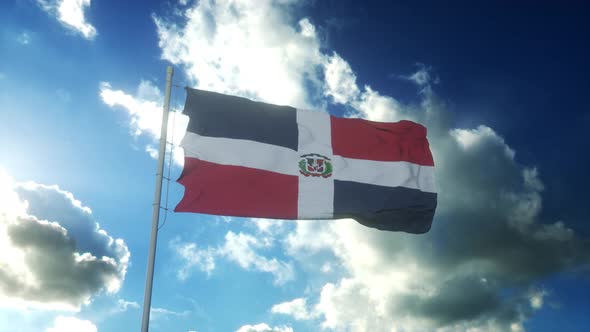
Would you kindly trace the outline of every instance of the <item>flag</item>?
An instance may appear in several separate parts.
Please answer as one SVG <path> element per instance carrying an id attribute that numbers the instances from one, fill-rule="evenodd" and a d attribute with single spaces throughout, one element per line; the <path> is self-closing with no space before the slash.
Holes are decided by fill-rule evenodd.
<path id="1" fill-rule="evenodd" d="M 335 117 L 323 112 L 310 111 L 258 102 L 239 97 L 188 88 L 184 112 L 190 118 L 186 134 L 181 143 L 185 154 L 185 164 L 178 182 L 185 187 L 185 195 L 174 210 L 178 212 L 193 212 L 217 215 L 286 219 L 329 219 L 352 218 L 364 225 L 382 230 L 424 233 L 430 229 L 437 202 L 434 163 L 426 136 L 426 127 L 407 120 L 392 123 L 376 122 L 360 119 Z"/>

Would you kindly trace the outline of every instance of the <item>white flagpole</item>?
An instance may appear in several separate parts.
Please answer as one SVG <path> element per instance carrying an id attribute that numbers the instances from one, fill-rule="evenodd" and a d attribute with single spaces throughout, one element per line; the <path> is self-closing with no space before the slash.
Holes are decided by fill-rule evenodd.
<path id="1" fill-rule="evenodd" d="M 174 71 L 172 66 L 168 66 L 167 71 L 165 93 L 162 120 L 160 143 L 159 148 L 158 161 L 154 199 L 152 214 L 152 224 L 148 258 L 146 276 L 146 280 L 144 296 L 142 324 L 141 332 L 148 332 L 150 314 L 153 279 L 155 259 L 159 220 L 163 173 L 164 164 L 167 140 L 167 131 L 171 89 L 173 73 Z"/>

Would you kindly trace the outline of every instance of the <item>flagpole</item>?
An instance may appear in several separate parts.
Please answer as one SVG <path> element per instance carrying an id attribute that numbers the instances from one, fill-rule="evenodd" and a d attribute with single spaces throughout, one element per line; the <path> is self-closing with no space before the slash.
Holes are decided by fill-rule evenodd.
<path id="1" fill-rule="evenodd" d="M 162 120 L 160 143 L 159 148 L 155 190 L 153 207 L 152 212 L 152 221 L 150 241 L 148 258 L 146 276 L 146 280 L 144 297 L 142 323 L 141 332 L 148 332 L 151 303 L 154 270 L 159 221 L 164 162 L 167 140 L 167 131 L 171 89 L 173 72 L 173 66 L 168 66 L 167 71 L 165 93 Z"/>

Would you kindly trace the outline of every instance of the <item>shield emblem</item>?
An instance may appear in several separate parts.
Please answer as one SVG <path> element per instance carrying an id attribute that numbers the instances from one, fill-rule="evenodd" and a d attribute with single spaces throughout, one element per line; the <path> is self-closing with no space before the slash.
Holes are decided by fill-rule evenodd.
<path id="1" fill-rule="evenodd" d="M 301 156 L 299 163 L 300 173 L 305 176 L 320 177 L 327 178 L 332 175 L 332 165 L 330 159 L 324 156 L 317 154 L 307 154 Z"/>

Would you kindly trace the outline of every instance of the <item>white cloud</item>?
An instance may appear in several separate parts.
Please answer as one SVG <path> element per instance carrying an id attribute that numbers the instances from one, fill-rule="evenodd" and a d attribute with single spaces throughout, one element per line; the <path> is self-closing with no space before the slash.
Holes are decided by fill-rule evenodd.
<path id="1" fill-rule="evenodd" d="M 281 303 L 274 305 L 271 309 L 271 313 L 278 313 L 291 316 L 297 320 L 306 320 L 311 319 L 317 316 L 313 313 L 309 311 L 305 298 L 297 298 L 291 301 Z"/>
<path id="2" fill-rule="evenodd" d="M 299 20 L 297 26 L 291 26 L 289 10 L 295 1 L 279 1 L 263 0 L 254 2 L 222 0 L 220 1 L 199 1 L 184 12 L 183 21 L 179 24 L 171 19 L 155 17 L 163 58 L 185 69 L 188 76 L 197 88 L 248 97 L 277 104 L 308 108 L 315 105 L 313 99 L 321 95 L 320 74 L 324 56 L 320 51 L 320 42 L 310 21 L 305 18 Z M 309 94 L 306 84 L 318 87 L 317 96 Z"/>
<path id="3" fill-rule="evenodd" d="M 432 77 L 432 68 L 424 65 L 425 64 L 418 63 L 418 70 L 412 74 L 408 76 L 401 76 L 401 77 L 410 81 L 414 83 L 420 87 L 427 87 L 429 88 L 431 84 L 438 84 L 440 80 L 436 77 Z"/>
<path id="4" fill-rule="evenodd" d="M 331 251 L 336 243 L 335 234 L 332 233 L 330 229 L 326 227 L 328 223 L 323 221 L 299 220 L 295 222 L 297 227 L 285 238 L 285 246 L 289 254 L 293 256 L 299 255 L 306 255 L 310 253 L 316 253 L 325 250 Z"/>
<path id="5" fill-rule="evenodd" d="M 56 316 L 53 326 L 45 330 L 45 332 L 98 332 L 97 328 L 92 322 L 88 320 L 84 320 L 74 317 L 60 316 Z"/>
<path id="6" fill-rule="evenodd" d="M 515 153 L 507 144 L 506 146 L 504 139 L 498 135 L 492 128 L 480 124 L 476 129 L 452 129 L 450 134 L 460 145 L 464 150 L 473 149 L 477 149 L 479 144 L 485 144 L 489 141 L 497 141 L 497 144 L 503 145 L 505 155 L 510 159 L 514 159 Z M 533 180 L 536 177 L 532 174 L 526 178 Z"/>
<path id="7" fill-rule="evenodd" d="M 25 45 L 29 45 L 31 41 L 31 37 L 29 33 L 25 31 L 18 35 L 17 40 L 20 44 Z"/>
<path id="8" fill-rule="evenodd" d="M 110 107 L 119 107 L 128 113 L 133 136 L 138 136 L 144 133 L 155 138 L 159 138 L 160 134 L 163 100 L 159 89 L 146 81 L 141 81 L 139 86 L 137 96 L 130 95 L 120 90 L 113 90 L 109 82 L 100 82 L 100 95 L 104 103 Z M 151 86 L 151 89 L 146 88 Z"/>
<path id="9" fill-rule="evenodd" d="M 79 310 L 81 306 L 88 303 L 92 296 L 104 291 L 111 294 L 116 293 L 120 288 L 125 277 L 130 255 L 128 248 L 122 239 L 114 239 L 93 220 L 91 210 L 74 197 L 72 193 L 63 190 L 56 186 L 46 186 L 31 182 L 16 183 L 4 172 L 0 171 L 0 305 L 23 308 L 41 308 L 53 310 Z"/>
<path id="10" fill-rule="evenodd" d="M 544 303 L 544 299 L 547 294 L 548 293 L 542 290 L 538 290 L 530 293 L 529 297 L 530 305 L 533 309 L 539 309 L 543 307 Z"/>
<path id="11" fill-rule="evenodd" d="M 118 299 L 117 302 L 117 312 L 124 312 L 130 309 L 139 309 L 140 307 L 139 303 L 138 303 L 134 301 L 127 301 L 122 299 Z"/>
<path id="12" fill-rule="evenodd" d="M 239 328 L 236 332 L 293 332 L 293 328 L 286 326 L 280 326 L 270 327 L 268 324 L 264 323 L 259 323 L 261 324 L 253 325 L 245 325 Z"/>
<path id="13" fill-rule="evenodd" d="M 357 99 L 360 92 L 356 84 L 356 76 L 347 62 L 337 54 L 335 53 L 328 58 L 324 67 L 325 84 L 324 91 L 325 95 L 332 97 L 334 102 L 340 104 L 346 104 Z"/>
<path id="14" fill-rule="evenodd" d="M 121 90 L 113 90 L 109 82 L 101 82 L 99 88 L 99 93 L 102 100 L 106 105 L 114 109 L 124 111 L 128 118 L 131 135 L 136 138 L 140 136 L 146 136 L 153 142 L 145 146 L 145 150 L 152 158 L 156 159 L 158 155 L 158 142 L 160 135 L 162 122 L 163 100 L 163 96 L 160 90 L 150 82 L 142 80 L 139 85 L 135 95 L 131 95 L 126 93 Z M 178 147 L 185 133 L 188 122 L 188 117 L 178 112 L 171 112 L 169 116 L 168 125 L 168 141 L 172 142 L 174 146 L 173 155 L 174 160 L 178 165 L 182 165 L 184 156 L 182 149 Z"/>
<path id="15" fill-rule="evenodd" d="M 155 146 L 151 145 L 146 145 L 145 147 L 145 151 L 148 153 L 151 158 L 156 159 L 158 158 L 159 151 Z"/>
<path id="16" fill-rule="evenodd" d="M 182 267 L 177 271 L 177 277 L 181 280 L 186 280 L 189 276 L 191 270 L 195 267 L 209 275 L 215 268 L 215 257 L 218 253 L 214 248 L 200 249 L 198 248 L 196 243 L 183 243 L 177 238 L 170 243 L 171 248 L 172 248 L 183 263 Z"/>
<path id="17" fill-rule="evenodd" d="M 415 117 L 410 114 L 403 114 L 402 107 L 398 101 L 391 97 L 382 95 L 368 86 L 365 86 L 364 90 L 356 100 L 349 101 L 351 106 L 357 110 L 355 116 L 359 116 L 363 118 L 375 121 L 391 121 L 389 122 L 399 121 L 405 119 L 409 119 L 413 120 Z"/>
<path id="18" fill-rule="evenodd" d="M 224 243 L 216 248 L 199 249 L 196 243 L 184 243 L 177 239 L 171 241 L 171 246 L 180 260 L 182 265 L 177 274 L 180 280 L 184 280 L 188 278 L 194 267 L 210 275 L 215 267 L 215 258 L 225 258 L 246 270 L 264 272 L 269 273 L 273 275 L 275 284 L 281 285 L 294 279 L 295 275 L 294 269 L 291 262 L 286 262 L 273 258 L 268 258 L 257 252 L 260 250 L 269 249 L 274 246 L 273 239 L 265 236 L 257 237 L 243 233 L 236 234 L 229 230 L 226 234 Z"/>
<path id="19" fill-rule="evenodd" d="M 184 317 L 188 316 L 191 312 L 190 310 L 180 311 L 182 312 L 167 309 L 163 308 L 153 307 L 150 310 L 150 320 L 155 320 L 168 319 L 171 317 Z"/>
<path id="20" fill-rule="evenodd" d="M 268 238 L 261 238 L 242 233 L 236 234 L 230 231 L 225 235 L 225 244 L 220 250 L 221 254 L 230 260 L 235 262 L 241 267 L 247 270 L 253 270 L 271 273 L 275 278 L 275 283 L 280 285 L 285 283 L 294 279 L 294 269 L 291 263 L 280 261 L 275 258 L 269 259 L 257 253 L 255 249 L 270 247 L 271 243 Z"/>
<path id="21" fill-rule="evenodd" d="M 372 300 L 368 289 L 363 285 L 359 284 L 357 280 L 343 278 L 338 285 L 328 283 L 322 288 L 320 301 L 315 309 L 324 315 L 323 328 L 339 330 L 349 329 L 352 331 L 385 331 L 392 330 L 392 322 L 387 320 L 387 316 L 383 310 L 382 305 L 379 301 Z M 418 322 L 413 321 L 411 327 L 415 328 Z M 398 323 L 398 327 L 404 325 Z M 402 317 L 395 317 L 399 320 Z"/>
<path id="22" fill-rule="evenodd" d="M 56 17 L 60 23 L 71 30 L 81 34 L 85 39 L 93 39 L 97 34 L 96 28 L 86 21 L 84 11 L 86 7 L 90 7 L 91 1 L 89 0 L 37 0 L 37 2 L 41 8 L 51 15 Z"/>
<path id="23" fill-rule="evenodd" d="M 324 273 L 330 273 L 333 269 L 332 264 L 329 262 L 325 262 L 321 267 L 320 271 L 321 270 Z"/>
<path id="24" fill-rule="evenodd" d="M 259 233 L 272 236 L 280 234 L 286 231 L 286 225 L 290 222 L 286 220 L 275 219 L 257 218 L 251 218 L 249 223 L 252 223 L 256 228 Z"/>

